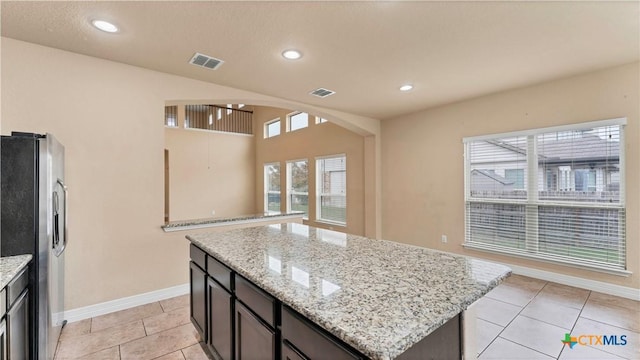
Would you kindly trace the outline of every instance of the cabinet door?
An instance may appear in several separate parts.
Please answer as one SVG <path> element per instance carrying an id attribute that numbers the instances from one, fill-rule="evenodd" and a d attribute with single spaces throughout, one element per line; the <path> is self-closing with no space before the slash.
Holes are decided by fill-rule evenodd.
<path id="1" fill-rule="evenodd" d="M 212 278 L 208 278 L 207 281 L 209 309 L 208 339 L 207 343 L 211 345 L 223 360 L 231 360 L 233 357 L 233 315 L 232 303 L 233 305 L 232 295 L 228 292 Z"/>
<path id="2" fill-rule="evenodd" d="M 7 349 L 8 359 L 29 359 L 29 324 L 28 301 L 28 291 L 25 291 L 12 305 L 6 316 L 7 336 Z"/>
<path id="3" fill-rule="evenodd" d="M 0 360 L 7 360 L 7 350 L 6 325 L 5 320 L 0 321 Z"/>
<path id="4" fill-rule="evenodd" d="M 292 348 L 290 344 L 286 341 L 283 341 L 282 346 L 282 360 L 307 360 L 307 358 L 299 352 Z"/>
<path id="5" fill-rule="evenodd" d="M 276 358 L 275 350 L 276 339 L 275 332 L 265 325 L 253 314 L 239 302 L 235 301 L 235 323 L 236 329 L 235 348 L 236 360 L 271 360 Z"/>
<path id="6" fill-rule="evenodd" d="M 206 272 L 193 262 L 190 262 L 190 285 L 191 289 L 190 296 L 190 314 L 192 323 L 193 323 L 200 335 L 201 339 L 207 339 L 206 326 L 207 315 L 206 306 Z"/>

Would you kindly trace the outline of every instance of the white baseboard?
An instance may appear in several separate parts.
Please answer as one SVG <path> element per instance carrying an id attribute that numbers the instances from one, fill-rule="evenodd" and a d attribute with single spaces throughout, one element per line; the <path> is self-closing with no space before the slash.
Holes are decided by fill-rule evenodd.
<path id="1" fill-rule="evenodd" d="M 126 309 L 137 306 L 178 296 L 188 294 L 190 290 L 189 283 L 127 297 L 88 306 L 64 311 L 64 319 L 70 323 L 117 311 Z"/>
<path id="2" fill-rule="evenodd" d="M 630 299 L 640 301 L 640 289 L 622 286 L 599 281 L 561 274 L 553 272 L 530 268 L 512 264 L 502 263 L 507 266 L 508 266 L 512 269 L 514 274 L 516 274 L 553 282 L 561 284 L 585 289 Z"/>

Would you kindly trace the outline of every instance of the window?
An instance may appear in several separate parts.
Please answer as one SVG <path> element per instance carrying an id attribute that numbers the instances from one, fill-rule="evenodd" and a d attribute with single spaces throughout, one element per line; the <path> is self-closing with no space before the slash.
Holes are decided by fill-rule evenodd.
<path id="1" fill-rule="evenodd" d="M 465 201 L 466 247 L 598 269 L 615 273 L 626 273 L 626 236 L 625 225 L 623 136 L 626 119 L 616 119 L 561 127 L 542 129 L 512 134 L 469 138 L 465 139 Z"/>
<path id="2" fill-rule="evenodd" d="M 281 210 L 280 203 L 281 205 L 280 190 L 280 165 L 277 163 L 273 163 L 269 164 L 264 164 L 264 177 L 265 197 L 264 208 L 265 212 L 280 212 Z"/>
<path id="3" fill-rule="evenodd" d="M 264 124 L 264 138 L 270 138 L 276 136 L 280 134 L 280 120 L 279 118 L 268 122 Z"/>
<path id="4" fill-rule="evenodd" d="M 304 211 L 304 218 L 308 218 L 308 160 L 300 160 L 298 161 L 293 161 L 287 162 L 287 211 Z"/>
<path id="5" fill-rule="evenodd" d="M 346 225 L 346 155 L 340 155 L 338 156 L 320 158 L 316 160 L 316 169 L 317 179 L 316 183 L 317 191 L 317 216 L 318 220 Z"/>
<path id="6" fill-rule="evenodd" d="M 324 123 L 328 122 L 328 120 L 320 117 L 316 117 L 315 123 L 318 124 Z"/>
<path id="7" fill-rule="evenodd" d="M 294 113 L 287 116 L 288 122 L 288 127 L 289 131 L 293 131 L 304 128 L 308 127 L 308 119 L 309 115 L 307 113 L 301 112 L 297 112 L 299 113 Z"/>

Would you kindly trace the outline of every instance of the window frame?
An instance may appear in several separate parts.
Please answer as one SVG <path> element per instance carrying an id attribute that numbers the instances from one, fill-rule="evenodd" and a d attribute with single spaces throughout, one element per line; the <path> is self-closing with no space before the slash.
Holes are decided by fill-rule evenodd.
<path id="1" fill-rule="evenodd" d="M 287 114 L 286 119 L 286 130 L 287 132 L 291 132 L 301 130 L 309 127 L 309 119 L 311 115 L 308 113 L 301 111 L 297 111 Z M 307 118 L 306 125 L 302 127 L 299 127 L 295 129 L 292 128 L 292 118 L 301 114 L 306 114 Z"/>
<path id="2" fill-rule="evenodd" d="M 307 195 L 307 212 L 303 216 L 304 221 L 309 219 L 309 182 L 309 162 L 307 158 L 302 159 L 290 160 L 286 161 L 286 201 L 286 211 L 289 212 L 293 211 L 291 207 L 291 199 L 292 195 Z M 292 177 L 291 164 L 303 161 L 307 163 L 307 193 L 301 192 L 293 191 L 292 181 Z"/>
<path id="3" fill-rule="evenodd" d="M 623 276 L 628 276 L 632 273 L 627 270 L 628 266 L 627 246 L 628 240 L 626 216 L 625 166 L 625 134 L 627 122 L 627 118 L 616 118 L 612 119 L 588 122 L 505 133 L 468 137 L 463 138 L 464 150 L 464 172 L 465 232 L 464 247 L 477 250 L 536 260 Z M 537 217 L 539 209 L 548 206 L 575 208 L 596 208 L 621 210 L 623 223 L 623 233 L 620 238 L 621 244 L 620 254 L 624 257 L 624 268 L 595 264 L 595 261 L 581 260 L 576 257 L 568 259 L 556 258 L 546 253 L 519 251 L 509 251 L 509 249 L 479 242 L 470 242 L 468 237 L 470 232 L 469 207 L 473 203 L 483 203 L 523 205 L 528 208 L 525 214 L 525 219 L 533 216 L 529 213 L 531 206 L 536 208 L 533 215 Z M 543 199 L 538 198 L 539 185 L 538 162 L 536 147 L 537 135 L 555 132 L 574 131 L 620 125 L 619 136 L 619 203 L 600 203 L 565 200 Z M 534 139 L 528 141 L 526 183 L 525 188 L 528 194 L 526 199 L 519 199 L 471 198 L 471 184 L 470 143 L 481 141 L 488 141 L 525 135 Z M 563 190 L 562 173 L 560 168 L 555 174 L 556 186 L 557 190 Z M 542 175 L 542 181 L 547 183 L 549 174 L 545 171 Z M 575 172 L 571 171 L 566 180 L 571 181 L 571 177 L 575 178 Z M 528 234 L 526 240 L 528 249 L 531 238 Z M 534 248 L 540 239 L 536 237 Z M 537 228 L 533 230 L 537 233 Z"/>
<path id="4" fill-rule="evenodd" d="M 347 162 L 347 155 L 343 152 L 342 154 L 338 154 L 315 157 L 316 185 L 315 183 L 316 193 L 316 212 L 315 221 L 317 222 L 347 227 L 347 212 L 348 208 L 347 206 L 348 180 L 347 171 L 348 173 Z M 345 175 L 344 186 L 344 193 L 340 194 L 328 193 L 322 193 L 322 176 L 323 172 L 321 172 L 319 162 L 328 159 L 337 159 L 342 157 L 344 160 Z M 323 196 L 340 196 L 344 197 L 345 208 L 345 217 L 344 222 L 330 219 L 324 219 L 322 216 L 322 200 Z"/>
<path id="5" fill-rule="evenodd" d="M 272 138 L 278 136 L 282 134 L 282 125 L 281 120 L 279 117 L 268 121 L 264 123 L 263 130 L 264 139 Z M 279 123 L 279 133 L 274 135 L 269 135 L 269 131 L 268 130 L 270 125 L 274 124 L 275 123 Z"/>
<path id="6" fill-rule="evenodd" d="M 278 194 L 280 201 L 280 208 L 277 212 L 281 212 L 282 206 L 282 196 L 281 187 L 280 185 L 280 190 L 277 191 L 269 189 L 269 175 L 267 171 L 267 166 L 276 166 L 279 168 L 280 172 L 279 184 L 281 185 L 282 177 L 281 166 L 280 162 L 271 162 L 263 164 L 263 174 L 264 184 L 263 189 L 264 187 L 263 196 L 263 207 L 264 213 L 275 213 L 276 211 L 269 210 L 269 194 Z"/>
<path id="7" fill-rule="evenodd" d="M 316 125 L 324 123 L 326 123 L 329 121 L 325 118 L 319 117 L 320 116 L 315 116 L 315 123 Z"/>

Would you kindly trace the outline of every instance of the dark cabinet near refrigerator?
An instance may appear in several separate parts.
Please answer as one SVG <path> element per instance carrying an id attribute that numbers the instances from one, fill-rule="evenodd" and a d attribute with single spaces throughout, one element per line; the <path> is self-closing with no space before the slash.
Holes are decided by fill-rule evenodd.
<path id="1" fill-rule="evenodd" d="M 28 284 L 28 266 L 10 282 L 0 293 L 0 316 L 1 320 L 0 329 L 0 359 L 5 360 L 20 360 L 32 358 L 29 339 L 30 331 L 29 295 Z"/>

